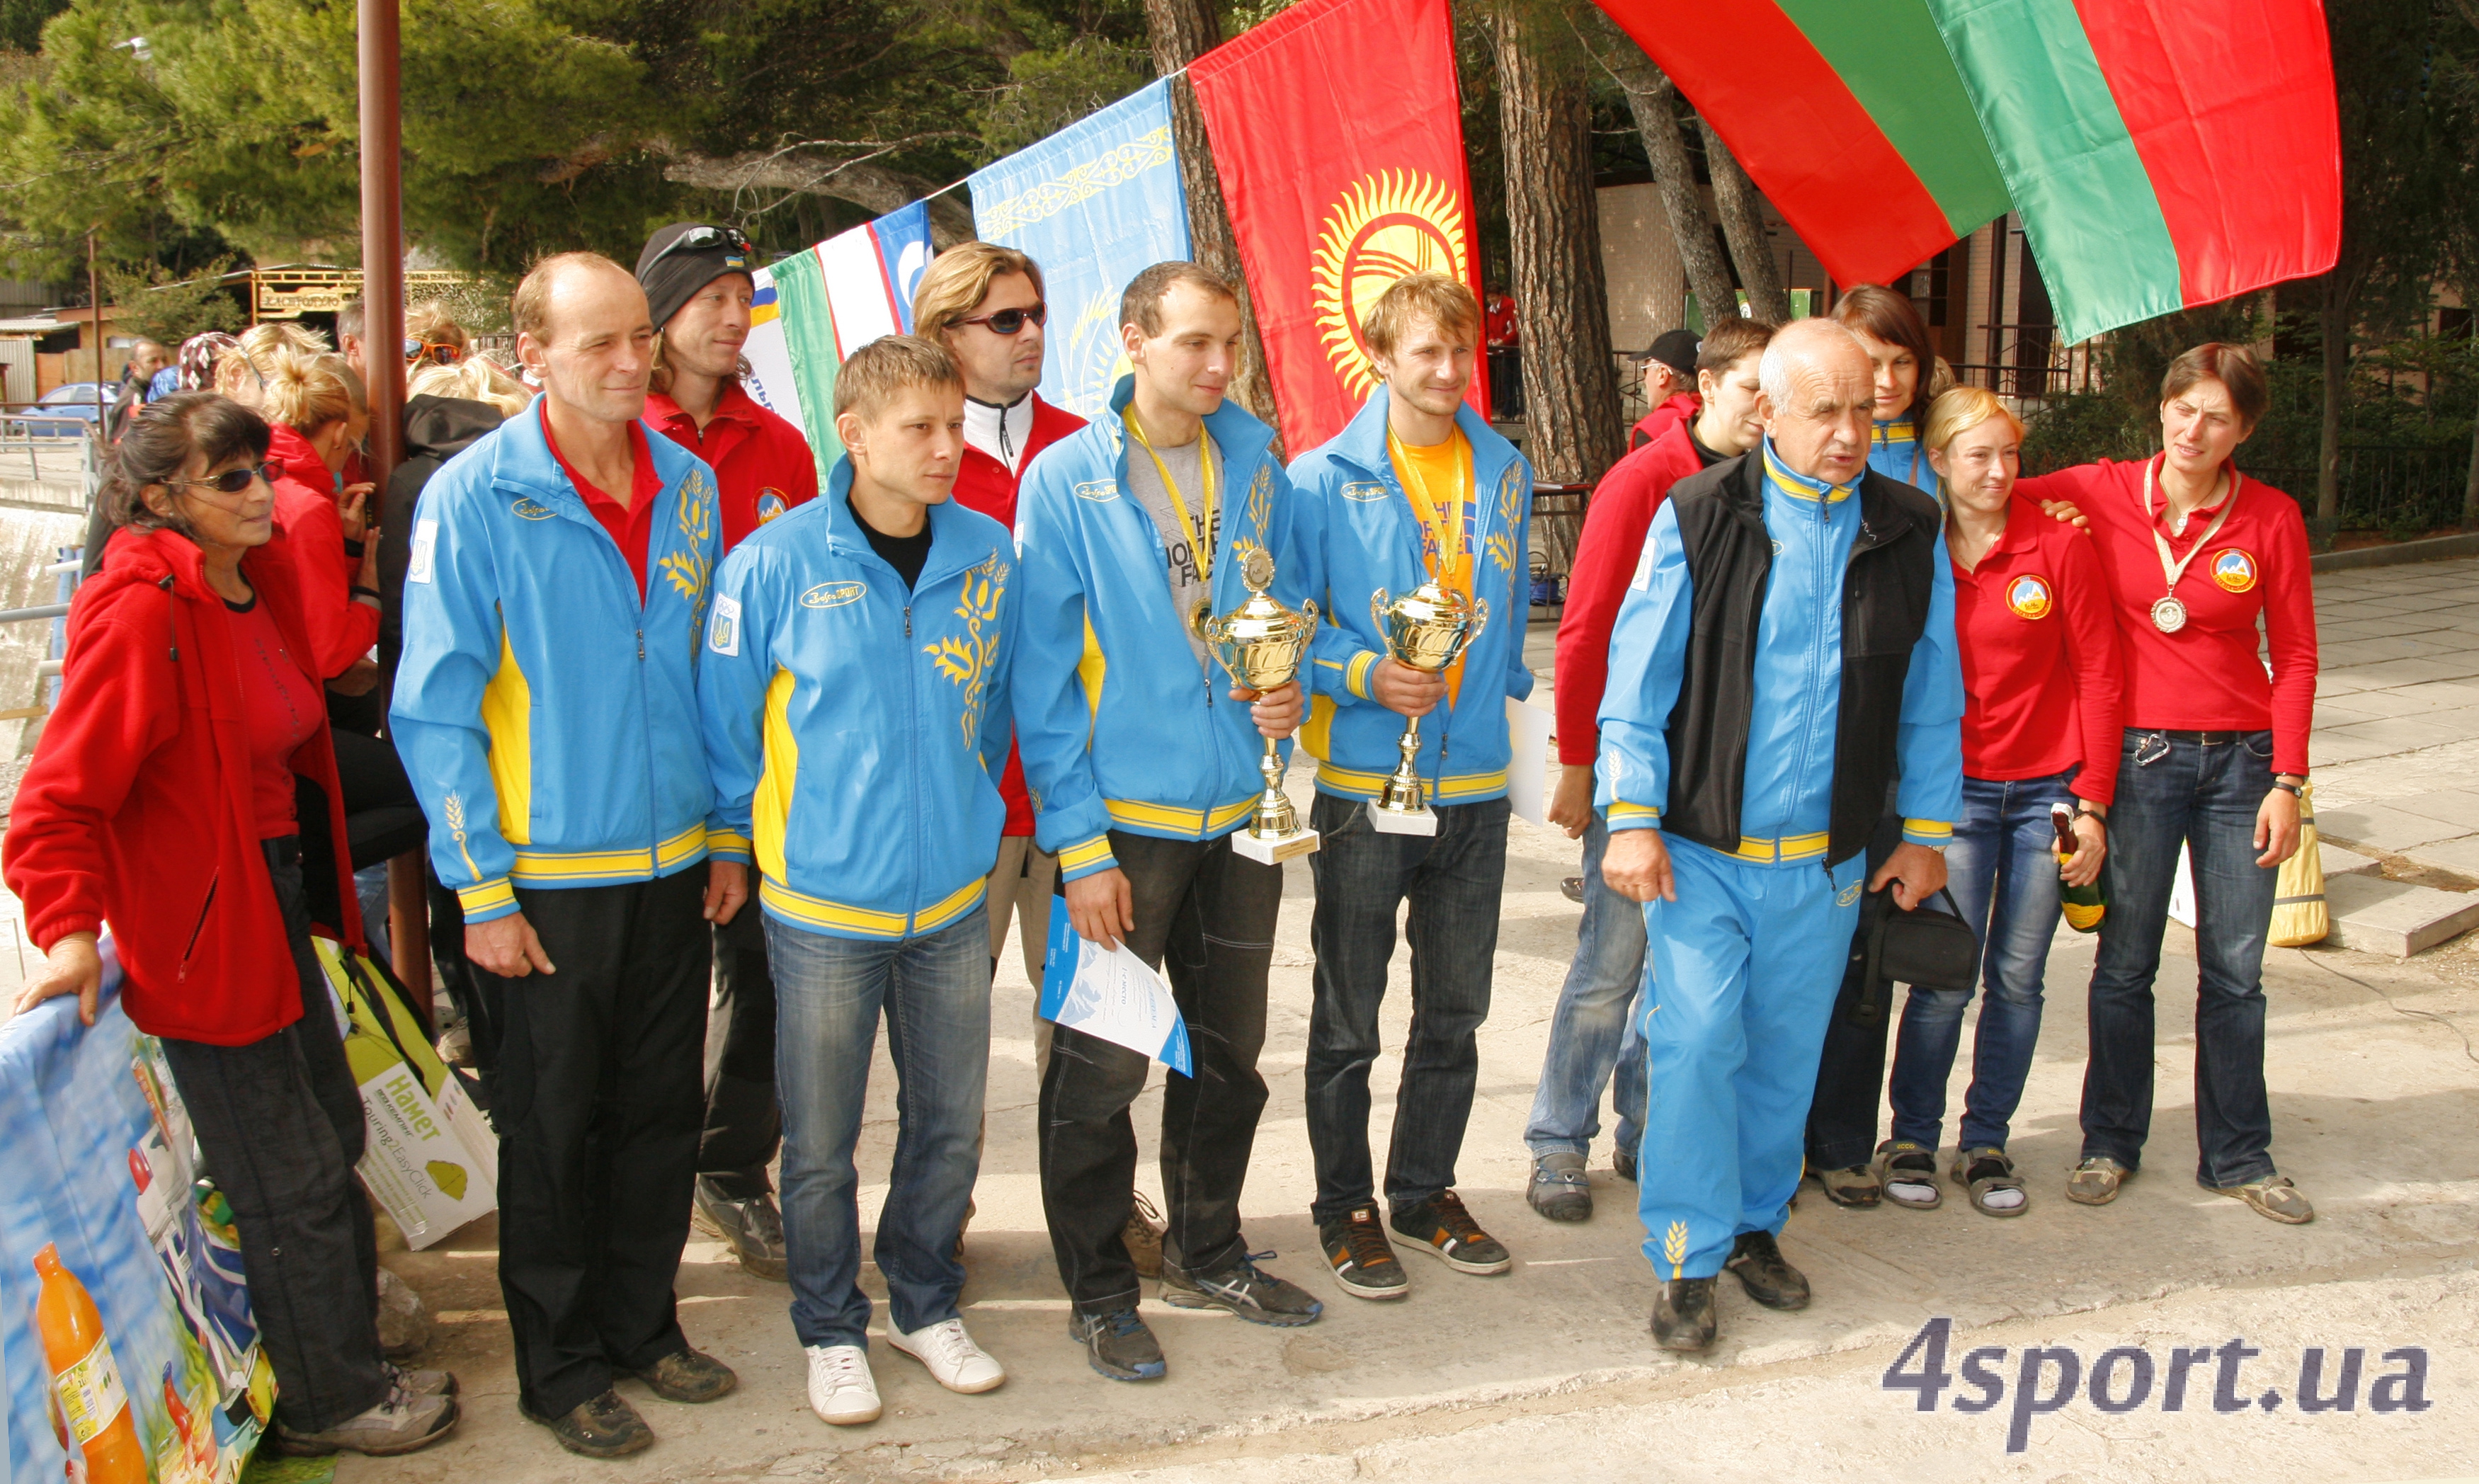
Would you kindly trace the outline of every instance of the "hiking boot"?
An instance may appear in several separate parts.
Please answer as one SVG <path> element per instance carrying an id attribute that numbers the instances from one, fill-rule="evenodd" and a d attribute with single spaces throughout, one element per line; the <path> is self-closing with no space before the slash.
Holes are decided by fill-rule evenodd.
<path id="1" fill-rule="evenodd" d="M 1166 1365 L 1157 1340 L 1133 1307 L 1093 1315 L 1070 1312 L 1069 1337 L 1086 1347 L 1089 1365 L 1099 1374 L 1117 1381 L 1158 1380 L 1166 1373 Z"/>
<path id="2" fill-rule="evenodd" d="M 2308 1197 L 2296 1189 L 2288 1177 L 2273 1175 L 2231 1187 L 2211 1189 L 2216 1193 L 2241 1200 L 2260 1215 L 2286 1224 L 2304 1224 L 2313 1219 L 2314 1211 Z"/>
<path id="3" fill-rule="evenodd" d="M 1658 1348 L 1694 1354 L 1709 1347 L 1719 1333 L 1714 1292 L 1714 1277 L 1670 1279 L 1659 1284 L 1650 1320 L 1650 1331 Z"/>
<path id="4" fill-rule="evenodd" d="M 744 1269 L 753 1275 L 779 1282 L 787 1281 L 786 1248 L 780 1215 L 772 1194 L 762 1192 L 754 1197 L 737 1198 L 723 1194 L 706 1175 L 698 1176 L 695 1186 L 694 1212 L 698 1226 L 726 1241 Z"/>
<path id="5" fill-rule="evenodd" d="M 278 1422 L 274 1432 L 278 1452 L 297 1456 L 322 1456 L 344 1451 L 375 1457 L 394 1456 L 418 1451 L 445 1438 L 460 1418 L 459 1402 L 452 1394 L 418 1394 L 393 1375 L 387 1397 L 382 1402 L 329 1428 L 308 1434 Z"/>
<path id="6" fill-rule="evenodd" d="M 1749 1296 L 1764 1307 L 1788 1311 L 1804 1309 L 1811 1299 L 1808 1280 L 1783 1258 L 1775 1237 L 1770 1232 L 1754 1231 L 1738 1235 L 1725 1267 L 1738 1277 Z"/>
<path id="7" fill-rule="evenodd" d="M 1475 1275 L 1495 1275 L 1508 1271 L 1513 1261 L 1505 1248 L 1476 1224 L 1454 1190 L 1449 1190 L 1409 1208 L 1395 1207 L 1392 1219 L 1393 1229 L 1418 1249 L 1426 1251 L 1458 1271 Z"/>
<path id="8" fill-rule="evenodd" d="M 658 1359 L 652 1366 L 634 1371 L 620 1370 L 617 1374 L 633 1374 L 660 1398 L 678 1403 L 695 1404 L 712 1401 L 729 1394 L 736 1386 L 736 1373 L 725 1364 L 688 1346 Z"/>
<path id="9" fill-rule="evenodd" d="M 882 1414 L 882 1404 L 864 1349 L 855 1344 L 804 1346 L 808 1369 L 807 1389 L 811 1410 L 822 1420 L 836 1426 L 857 1425 L 876 1420 Z"/>
<path id="10" fill-rule="evenodd" d="M 1162 1297 L 1172 1306 L 1189 1309 L 1220 1308 L 1253 1323 L 1291 1328 L 1314 1322 L 1322 1314 L 1322 1304 L 1295 1285 L 1259 1269 L 1257 1262 L 1276 1255 L 1269 1252 L 1243 1255 L 1227 1267 L 1210 1274 L 1197 1274 L 1167 1261 L 1163 1265 Z"/>
<path id="11" fill-rule="evenodd" d="M 1356 1209 L 1345 1218 L 1319 1223 L 1320 1244 L 1340 1288 L 1355 1296 L 1377 1300 L 1399 1298 L 1408 1293 L 1408 1279 L 1386 1236 L 1374 1207 Z"/>
<path id="12" fill-rule="evenodd" d="M 642 1451 L 654 1444 L 654 1434 L 633 1408 L 614 1391 L 607 1390 L 556 1419 L 537 1415 L 520 1404 L 519 1411 L 528 1420 L 547 1428 L 565 1450 L 598 1460 L 619 1458 Z"/>
<path id="13" fill-rule="evenodd" d="M 2125 1182 L 2134 1178 L 2135 1171 L 2112 1158 L 2102 1156 L 2084 1158 L 2069 1176 L 2066 1192 L 2070 1200 L 2086 1205 L 2105 1205 L 2115 1199 Z"/>
<path id="14" fill-rule="evenodd" d="M 1133 1196 L 1131 1213 L 1123 1230 L 1122 1238 L 1135 1269 L 1141 1277 L 1160 1278 L 1163 1271 L 1163 1238 L 1168 1225 L 1158 1209 L 1140 1192 Z"/>
<path id="15" fill-rule="evenodd" d="M 921 1362 L 943 1388 L 959 1394 L 974 1394 L 995 1390 L 1007 1380 L 1004 1368 L 973 1341 L 960 1318 L 953 1318 L 906 1333 L 889 1320 L 887 1332 L 890 1346 Z"/>
<path id="16" fill-rule="evenodd" d="M 1878 1173 L 1868 1164 L 1846 1167 L 1811 1170 L 1833 1205 L 1853 1209 L 1875 1208 L 1884 1194 Z"/>
<path id="17" fill-rule="evenodd" d="M 1538 1157 L 1526 1192 L 1527 1203 L 1542 1216 L 1557 1222 L 1580 1222 L 1590 1218 L 1595 1205 L 1582 1155 L 1563 1152 Z"/>

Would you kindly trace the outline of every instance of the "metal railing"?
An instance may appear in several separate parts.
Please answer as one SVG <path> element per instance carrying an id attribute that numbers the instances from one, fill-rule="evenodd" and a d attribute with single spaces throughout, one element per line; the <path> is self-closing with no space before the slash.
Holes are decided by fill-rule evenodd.
<path id="1" fill-rule="evenodd" d="M 2390 533 L 2415 534 L 2460 525 L 2468 484 L 2471 453 L 2467 445 L 2441 447 L 2363 444 L 2340 448 L 2338 475 L 2338 525 L 2340 529 L 2382 529 Z M 2249 457 L 2243 446 L 2236 461 L 2247 475 L 2288 492 L 2313 514 L 2320 469 L 2294 450 L 2263 449 L 2264 463 Z"/>

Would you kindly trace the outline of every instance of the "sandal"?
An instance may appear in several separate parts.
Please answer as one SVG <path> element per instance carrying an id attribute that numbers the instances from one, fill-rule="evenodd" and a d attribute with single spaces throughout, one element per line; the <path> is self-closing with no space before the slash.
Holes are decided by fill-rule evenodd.
<path id="1" fill-rule="evenodd" d="M 1997 1217 L 2018 1216 L 2028 1210 L 2028 1192 L 2010 1159 L 2001 1147 L 1985 1146 L 1958 1151 L 1951 1168 L 1953 1182 L 1966 1188 L 1972 1208 L 1986 1215 Z"/>
<path id="2" fill-rule="evenodd" d="M 1886 1199 L 1911 1210 L 1936 1210 L 1943 1198 L 1936 1181 L 1934 1150 L 1908 1139 L 1889 1139 L 1878 1146 L 1874 1164 Z"/>
<path id="3" fill-rule="evenodd" d="M 2313 1220 L 2314 1215 L 2313 1205 L 2288 1177 L 2274 1175 L 2228 1188 L 2211 1188 L 2216 1193 L 2239 1199 L 2261 1215 L 2286 1224 L 2304 1224 Z"/>
<path id="4" fill-rule="evenodd" d="M 1877 1206 L 1882 1195 L 1882 1186 L 1876 1172 L 1867 1164 L 1839 1168 L 1811 1170 L 1832 1204 L 1845 1208 L 1865 1209 Z"/>
<path id="5" fill-rule="evenodd" d="M 2105 1205 L 2114 1200 L 2124 1183 L 2134 1177 L 2135 1170 L 2108 1157 L 2097 1156 L 2083 1159 L 2069 1176 L 2066 1192 L 2070 1201 L 2092 1206 Z"/>

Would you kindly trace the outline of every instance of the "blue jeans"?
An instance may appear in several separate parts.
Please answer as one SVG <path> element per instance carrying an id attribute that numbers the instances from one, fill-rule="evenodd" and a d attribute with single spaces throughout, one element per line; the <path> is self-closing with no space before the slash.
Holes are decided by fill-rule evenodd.
<path id="1" fill-rule="evenodd" d="M 2021 780 L 1964 780 L 1962 815 L 1947 853 L 1949 890 L 1981 939 L 1982 998 L 1959 1139 L 1960 1148 L 2005 1147 L 2032 1057 L 2042 1017 L 2044 966 L 2060 913 L 2060 885 L 2051 805 L 2072 804 L 2072 773 Z M 1893 1138 L 1938 1148 L 1948 1082 L 1958 1046 L 1962 1015 L 1972 992 L 1910 987 L 1902 1015 L 1890 1081 Z"/>
<path id="2" fill-rule="evenodd" d="M 955 1251 L 977 1173 L 988 1048 L 991 968 L 985 909 L 980 908 L 930 935 L 899 940 L 844 938 L 809 932 L 768 916 L 765 931 L 778 1005 L 777 1083 L 783 1114 L 780 1193 L 796 1334 L 803 1345 L 865 1345 L 872 1302 L 856 1284 L 860 1260 L 854 1157 L 882 1007 L 899 1084 L 899 1127 L 890 1186 L 877 1228 L 875 1258 L 889 1291 L 889 1322 L 908 1333 L 956 1317 L 965 1275 Z"/>
<path id="3" fill-rule="evenodd" d="M 1583 837 L 1584 912 L 1578 928 L 1575 953 L 1553 1013 L 1545 1059 L 1523 1139 L 1535 1159 L 1557 1153 L 1588 1154 L 1591 1139 L 1598 1133 L 1598 1102 L 1614 1072 L 1615 1147 L 1632 1156 L 1642 1144 L 1647 1073 L 1645 1046 L 1638 1023 L 1646 975 L 1647 940 L 1643 908 L 1607 887 L 1600 874 L 1609 833 L 1597 813 Z"/>
<path id="4" fill-rule="evenodd" d="M 2081 1111 L 2083 1158 L 2108 1157 L 2136 1168 L 2149 1129 L 2154 1094 L 2155 982 L 2181 841 L 2189 848 L 2197 904 L 2198 987 L 2194 1073 L 2200 1184 L 2218 1189 L 2272 1175 L 2269 1111 L 2264 1079 L 2265 1008 L 2260 977 L 2279 871 L 2255 865 L 2254 824 L 2272 778 L 2270 732 L 2169 733 L 2128 729 L 2110 820 L 2109 902 L 2089 993 L 2089 1055 Z"/>

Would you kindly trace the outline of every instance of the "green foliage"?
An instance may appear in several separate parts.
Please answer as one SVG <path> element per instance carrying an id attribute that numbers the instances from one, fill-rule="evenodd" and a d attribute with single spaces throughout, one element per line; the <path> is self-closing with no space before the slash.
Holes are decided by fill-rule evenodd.
<path id="1" fill-rule="evenodd" d="M 66 8 L 68 0 L 0 0 L 0 49 L 29 53 L 40 48 L 42 28 L 49 19 Z"/>
<path id="2" fill-rule="evenodd" d="M 220 275 L 234 270 L 233 259 L 224 256 L 201 267 L 194 276 L 181 275 L 151 263 L 126 268 L 106 265 L 101 270 L 107 300 L 121 309 L 114 324 L 115 331 L 138 335 L 173 349 L 191 336 L 210 331 L 235 331 L 246 320 L 234 288 L 220 282 Z"/>
<path id="3" fill-rule="evenodd" d="M 1009 62 L 1009 84 L 998 90 L 981 113 L 981 141 L 993 158 L 1026 147 L 1145 85 L 1155 75 L 1149 52 L 1141 47 L 1096 36 L 1074 37 L 1060 46 L 1024 52 Z"/>

